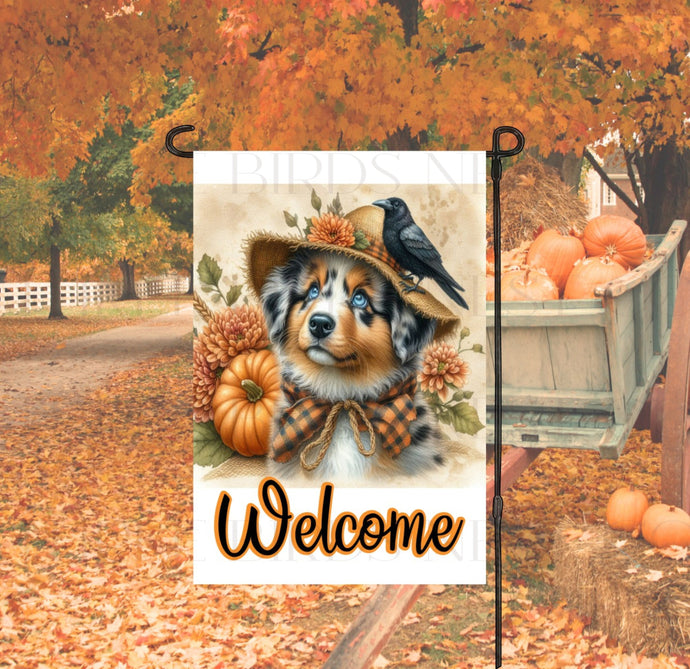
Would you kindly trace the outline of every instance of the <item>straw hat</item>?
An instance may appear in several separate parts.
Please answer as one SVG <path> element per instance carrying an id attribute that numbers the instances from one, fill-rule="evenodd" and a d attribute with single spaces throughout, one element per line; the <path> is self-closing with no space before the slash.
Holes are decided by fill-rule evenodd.
<path id="1" fill-rule="evenodd" d="M 313 225 L 308 237 L 288 237 L 266 232 L 255 233 L 246 240 L 245 250 L 247 277 L 250 286 L 258 297 L 269 273 L 273 268 L 284 265 L 295 251 L 302 248 L 340 253 L 365 262 L 385 276 L 395 288 L 402 299 L 418 313 L 437 321 L 435 339 L 439 339 L 451 333 L 459 323 L 459 318 L 437 299 L 425 288 L 423 293 L 415 291 L 405 292 L 398 274 L 402 269 L 389 254 L 383 241 L 384 209 L 366 204 L 344 216 L 345 222 L 339 217 L 331 216 L 330 223 L 342 229 L 330 229 L 331 235 L 320 234 L 317 223 Z"/>

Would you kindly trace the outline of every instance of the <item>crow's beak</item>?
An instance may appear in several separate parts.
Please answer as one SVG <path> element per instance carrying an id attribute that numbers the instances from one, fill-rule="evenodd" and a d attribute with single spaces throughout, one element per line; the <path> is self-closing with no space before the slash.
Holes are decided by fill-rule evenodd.
<path id="1" fill-rule="evenodd" d="M 383 200 L 378 200 L 373 202 L 372 204 L 380 207 L 388 211 L 392 210 L 392 206 L 389 200 L 387 199 L 381 199 Z"/>

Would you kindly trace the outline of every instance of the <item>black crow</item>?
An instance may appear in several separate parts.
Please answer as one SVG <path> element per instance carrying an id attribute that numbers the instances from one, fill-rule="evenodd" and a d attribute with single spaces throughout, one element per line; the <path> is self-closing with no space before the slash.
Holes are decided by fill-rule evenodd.
<path id="1" fill-rule="evenodd" d="M 443 266 L 441 255 L 419 226 L 415 222 L 405 202 L 401 198 L 394 197 L 375 201 L 373 204 L 385 210 L 383 230 L 383 239 L 388 252 L 408 273 L 402 277 L 409 281 L 415 275 L 418 281 L 412 285 L 404 285 L 407 292 L 413 291 L 424 292 L 419 286 L 420 281 L 426 277 L 433 279 L 453 301 L 464 308 L 468 308 L 466 301 L 457 291 L 465 291 Z"/>

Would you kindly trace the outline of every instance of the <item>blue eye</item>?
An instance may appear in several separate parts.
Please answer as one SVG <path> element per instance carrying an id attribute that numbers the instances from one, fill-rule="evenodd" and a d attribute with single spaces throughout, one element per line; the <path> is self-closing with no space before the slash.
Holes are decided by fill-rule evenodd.
<path id="1" fill-rule="evenodd" d="M 319 289 L 318 285 L 314 284 L 309 288 L 307 295 L 307 298 L 311 300 L 315 299 L 319 294 Z"/>
<path id="2" fill-rule="evenodd" d="M 353 295 L 351 299 L 351 303 L 353 307 L 360 308 L 365 308 L 369 305 L 369 300 L 364 292 L 357 290 Z"/>

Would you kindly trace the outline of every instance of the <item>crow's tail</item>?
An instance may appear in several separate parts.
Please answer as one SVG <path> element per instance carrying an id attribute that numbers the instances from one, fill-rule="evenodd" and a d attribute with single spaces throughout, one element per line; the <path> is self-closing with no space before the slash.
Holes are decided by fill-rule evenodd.
<path id="1" fill-rule="evenodd" d="M 458 286 L 462 291 L 463 289 L 455 281 L 451 279 L 455 285 L 452 285 L 445 277 L 439 276 L 435 278 L 436 282 L 449 297 L 460 306 L 466 309 L 469 309 L 468 305 L 464 298 L 459 294 L 455 287 Z"/>

